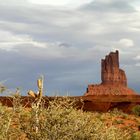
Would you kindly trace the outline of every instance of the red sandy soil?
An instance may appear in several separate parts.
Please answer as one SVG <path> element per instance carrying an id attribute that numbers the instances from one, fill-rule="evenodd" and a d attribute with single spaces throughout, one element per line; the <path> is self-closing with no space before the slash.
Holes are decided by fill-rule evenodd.
<path id="1" fill-rule="evenodd" d="M 126 128 L 130 128 L 137 131 L 140 131 L 140 125 L 139 127 L 140 123 L 140 118 L 133 115 L 124 115 L 126 116 L 121 115 L 120 116 L 116 116 L 111 118 L 107 118 L 107 116 L 105 120 L 104 119 L 105 123 L 108 127 L 113 125 L 114 126 L 119 128 L 123 128 L 121 129 Z"/>

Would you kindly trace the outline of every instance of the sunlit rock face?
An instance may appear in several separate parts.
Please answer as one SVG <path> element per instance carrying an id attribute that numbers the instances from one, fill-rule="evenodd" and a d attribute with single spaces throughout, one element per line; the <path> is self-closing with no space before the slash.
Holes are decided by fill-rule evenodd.
<path id="1" fill-rule="evenodd" d="M 129 95 L 136 94 L 133 90 L 128 88 L 127 85 L 127 78 L 124 70 L 120 69 L 119 66 L 119 51 L 116 50 L 116 52 L 110 52 L 108 56 L 107 54 L 104 60 L 103 58 L 101 61 L 101 80 L 102 80 L 101 84 L 96 85 L 92 84 L 93 85 L 88 85 L 87 92 L 86 91 L 85 95 Z"/>
<path id="2" fill-rule="evenodd" d="M 121 85 L 126 87 L 127 85 L 127 79 L 125 73 L 122 69 L 119 68 L 119 53 L 117 50 L 116 52 L 112 52 L 108 55 L 104 58 L 106 59 L 102 59 L 101 64 L 101 76 L 102 84 L 113 85 Z"/>

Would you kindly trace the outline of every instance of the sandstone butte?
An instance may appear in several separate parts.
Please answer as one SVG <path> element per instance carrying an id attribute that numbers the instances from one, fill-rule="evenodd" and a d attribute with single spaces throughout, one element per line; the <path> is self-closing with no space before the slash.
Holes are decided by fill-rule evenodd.
<path id="1" fill-rule="evenodd" d="M 133 90 L 127 87 L 127 78 L 124 70 L 120 69 L 119 66 L 119 51 L 116 50 L 116 52 L 110 52 L 109 55 L 106 56 L 104 60 L 103 58 L 101 61 L 101 81 L 103 81 L 99 84 L 94 84 L 88 85 L 87 91 L 84 95 L 86 96 L 91 95 L 137 95 L 137 93 Z"/>

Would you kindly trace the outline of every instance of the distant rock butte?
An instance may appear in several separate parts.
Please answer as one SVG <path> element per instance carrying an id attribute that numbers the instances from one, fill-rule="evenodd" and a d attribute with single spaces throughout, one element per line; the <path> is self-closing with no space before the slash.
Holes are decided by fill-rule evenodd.
<path id="1" fill-rule="evenodd" d="M 128 88 L 127 85 L 127 80 L 125 72 L 121 69 L 119 67 L 119 51 L 116 50 L 116 52 L 112 52 L 103 59 L 101 61 L 101 80 L 102 80 L 101 84 L 96 85 L 92 84 L 93 85 L 88 85 L 87 92 L 85 93 L 86 97 L 88 95 L 131 95 L 136 94 L 133 90 Z"/>
<path id="2" fill-rule="evenodd" d="M 105 85 L 105 84 L 110 85 L 117 85 L 117 86 L 121 85 L 126 87 L 127 85 L 127 79 L 125 73 L 122 69 L 119 68 L 119 53 L 117 50 L 116 52 L 112 52 L 103 59 L 101 61 L 101 74 L 102 84 Z"/>

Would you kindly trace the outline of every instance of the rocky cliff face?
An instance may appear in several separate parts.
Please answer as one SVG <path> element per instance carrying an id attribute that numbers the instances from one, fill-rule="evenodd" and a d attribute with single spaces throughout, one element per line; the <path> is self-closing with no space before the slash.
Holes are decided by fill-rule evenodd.
<path id="1" fill-rule="evenodd" d="M 127 79 L 124 71 L 119 68 L 119 53 L 117 50 L 116 52 L 112 52 L 108 55 L 104 58 L 106 59 L 102 59 L 101 64 L 101 76 L 102 84 L 115 85 L 120 85 L 127 86 Z"/>
<path id="2" fill-rule="evenodd" d="M 119 53 L 117 50 L 116 52 L 112 52 L 103 59 L 101 61 L 101 80 L 102 80 L 101 84 L 96 85 L 92 84 L 93 85 L 88 85 L 87 92 L 86 91 L 85 95 L 130 95 L 137 94 L 131 89 L 127 88 L 127 79 L 125 73 L 122 69 L 119 68 Z"/>

